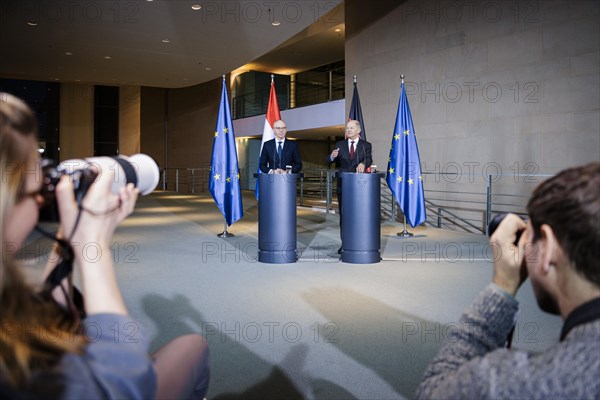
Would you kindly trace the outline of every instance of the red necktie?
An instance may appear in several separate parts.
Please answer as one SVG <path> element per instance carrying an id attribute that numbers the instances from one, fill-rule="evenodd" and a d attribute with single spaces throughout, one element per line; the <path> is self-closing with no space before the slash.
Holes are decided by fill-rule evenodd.
<path id="1" fill-rule="evenodd" d="M 353 160 L 354 158 L 355 152 L 354 141 L 351 141 L 350 155 L 350 159 Z"/>

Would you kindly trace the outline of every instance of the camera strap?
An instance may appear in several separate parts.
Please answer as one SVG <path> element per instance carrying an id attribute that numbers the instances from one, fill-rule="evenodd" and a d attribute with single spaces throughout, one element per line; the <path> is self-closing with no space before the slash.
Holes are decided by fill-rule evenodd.
<path id="1" fill-rule="evenodd" d="M 131 183 L 133 183 L 136 188 L 138 184 L 138 177 L 136 172 L 132 164 L 129 162 L 119 157 L 113 157 L 113 158 L 122 168 L 125 174 L 126 182 Z"/>
<path id="2" fill-rule="evenodd" d="M 61 260 L 48 275 L 42 287 L 41 295 L 46 298 L 53 299 L 52 292 L 56 287 L 60 287 L 67 302 L 73 317 L 77 319 L 84 319 L 86 315 L 84 307 L 84 299 L 82 293 L 74 286 L 71 287 L 72 297 L 61 284 L 64 279 L 70 276 L 73 270 L 74 254 L 73 248 L 67 240 L 61 239 L 52 234 L 47 232 L 37 225 L 34 229 L 44 236 L 53 240 L 57 243 L 57 252 Z M 78 217 L 76 221 L 75 228 L 76 230 L 82 210 L 80 208 Z"/>

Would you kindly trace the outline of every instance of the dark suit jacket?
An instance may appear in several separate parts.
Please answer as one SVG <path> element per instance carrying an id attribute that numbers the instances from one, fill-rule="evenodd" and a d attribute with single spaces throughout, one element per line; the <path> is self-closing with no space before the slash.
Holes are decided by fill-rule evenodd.
<path id="1" fill-rule="evenodd" d="M 292 173 L 299 173 L 302 169 L 302 164 L 300 154 L 296 142 L 286 138 L 281 153 L 281 160 L 278 160 L 276 148 L 276 139 L 270 140 L 264 143 L 260 158 L 259 166 L 262 173 L 268 173 L 270 169 L 274 170 L 280 168 L 285 170 L 287 165 L 292 165 Z"/>
<path id="2" fill-rule="evenodd" d="M 354 159 L 350 161 L 350 154 L 347 140 L 338 141 L 335 146 L 335 148 L 339 148 L 338 156 L 332 161 L 328 155 L 327 162 L 329 163 L 336 162 L 336 168 L 341 172 L 356 172 L 356 169 L 359 163 L 365 163 L 365 169 L 371 166 L 372 162 L 372 144 L 359 138 L 356 144 L 355 155 Z M 337 179 L 338 194 L 341 190 L 341 179 Z"/>

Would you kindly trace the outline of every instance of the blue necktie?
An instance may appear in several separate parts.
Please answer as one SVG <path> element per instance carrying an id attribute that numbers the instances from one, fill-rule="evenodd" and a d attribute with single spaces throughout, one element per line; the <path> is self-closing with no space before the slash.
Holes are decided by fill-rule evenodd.
<path id="1" fill-rule="evenodd" d="M 282 143 L 280 140 L 278 143 L 278 148 L 277 152 L 280 165 L 281 163 L 281 155 L 282 147 Z"/>

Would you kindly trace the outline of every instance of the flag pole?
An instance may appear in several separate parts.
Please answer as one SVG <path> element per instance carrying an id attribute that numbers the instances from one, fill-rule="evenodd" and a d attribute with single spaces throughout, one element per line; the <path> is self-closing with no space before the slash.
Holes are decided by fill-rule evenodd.
<path id="1" fill-rule="evenodd" d="M 224 223 L 224 231 L 221 233 L 217 234 L 217 237 L 224 238 L 235 237 L 235 234 L 231 233 L 227 231 L 228 226 L 226 220 Z"/>
<path id="2" fill-rule="evenodd" d="M 225 219 L 224 224 L 224 231 L 221 233 L 217 234 L 217 237 L 224 238 L 235 237 L 235 235 L 234 234 L 227 231 L 228 225 L 227 227 L 227 222 Z M 225 74 L 222 75 L 223 81 L 224 82 L 225 82 L 226 76 Z"/>
<path id="3" fill-rule="evenodd" d="M 398 232 L 397 235 L 397 236 L 405 238 L 414 236 L 413 233 L 409 232 L 407 229 L 407 222 L 406 215 L 404 215 L 404 228 L 402 232 Z M 401 84 L 404 84 L 404 76 L 402 73 L 401 78 Z"/>
<path id="4" fill-rule="evenodd" d="M 214 173 L 209 182 L 209 189 L 214 199 L 224 218 L 224 232 L 217 234 L 217 237 L 224 238 L 234 237 L 235 235 L 227 231 L 228 227 L 228 220 L 232 225 L 243 216 L 243 210 L 241 200 L 241 193 L 235 193 L 240 191 L 239 182 L 239 167 L 237 162 L 237 158 L 235 142 L 235 136 L 231 119 L 229 102 L 227 94 L 226 81 L 226 75 L 222 75 L 222 92 L 217 121 L 213 142 L 213 152 L 211 162 L 211 169 Z M 229 174 L 237 169 L 237 186 L 235 184 L 236 178 Z M 232 199 L 231 204 L 225 204 L 225 197 Z M 235 202 L 239 202 L 238 209 L 234 209 Z"/>
<path id="5" fill-rule="evenodd" d="M 404 229 L 402 232 L 398 232 L 397 235 L 397 236 L 405 238 L 414 236 L 414 234 L 408 231 L 407 228 L 406 216 L 404 216 Z"/>

